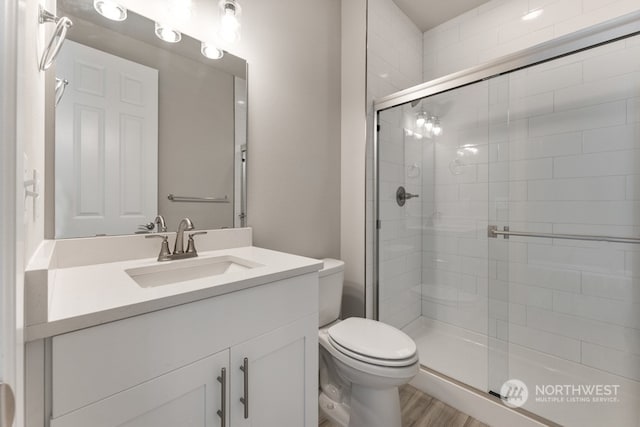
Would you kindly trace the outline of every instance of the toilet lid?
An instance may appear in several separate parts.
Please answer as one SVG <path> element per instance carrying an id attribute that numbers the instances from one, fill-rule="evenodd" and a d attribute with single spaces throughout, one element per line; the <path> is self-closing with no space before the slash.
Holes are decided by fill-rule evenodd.
<path id="1" fill-rule="evenodd" d="M 340 346 L 353 352 L 371 358 L 385 360 L 405 360 L 412 357 L 416 354 L 416 346 L 414 341 L 407 335 L 401 331 L 389 325 L 374 320 L 359 318 L 349 318 L 329 328 L 327 332 L 332 341 Z"/>

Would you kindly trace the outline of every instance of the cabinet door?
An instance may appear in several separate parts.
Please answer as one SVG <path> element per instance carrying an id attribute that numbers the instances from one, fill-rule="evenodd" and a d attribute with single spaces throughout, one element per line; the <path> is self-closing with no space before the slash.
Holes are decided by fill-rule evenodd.
<path id="1" fill-rule="evenodd" d="M 317 384 L 318 370 L 317 316 L 314 315 L 295 322 L 271 332 L 231 348 L 231 427 L 314 427 L 318 426 L 317 415 Z M 247 402 L 242 403 L 241 398 Z"/>
<path id="2" fill-rule="evenodd" d="M 228 396 L 228 373 L 229 351 L 226 350 L 178 369 L 57 418 L 51 420 L 50 427 L 116 427 L 214 427 L 222 426 L 221 418 L 218 412 L 221 408 L 222 396 L 222 385 L 218 378 L 221 374 L 222 368 L 226 369 L 226 396 Z M 225 414 L 229 413 L 227 406 Z"/>

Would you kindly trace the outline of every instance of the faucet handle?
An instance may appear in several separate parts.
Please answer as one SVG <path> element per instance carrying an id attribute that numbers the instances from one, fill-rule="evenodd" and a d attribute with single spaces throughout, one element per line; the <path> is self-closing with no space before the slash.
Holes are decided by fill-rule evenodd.
<path id="1" fill-rule="evenodd" d="M 171 254 L 168 243 L 168 236 L 159 234 L 152 234 L 144 236 L 147 238 L 162 238 L 161 248 L 157 260 L 160 261 L 166 261 L 171 259 Z"/>
<path id="2" fill-rule="evenodd" d="M 155 228 L 155 224 L 152 222 L 148 222 L 150 223 L 143 224 L 139 224 L 138 226 L 138 230 L 141 231 L 151 231 Z"/>
<path id="3" fill-rule="evenodd" d="M 188 241 L 187 246 L 186 253 L 197 253 L 195 246 L 194 237 L 195 236 L 200 235 L 207 234 L 207 231 L 197 231 L 199 232 L 189 233 L 188 236 Z"/>

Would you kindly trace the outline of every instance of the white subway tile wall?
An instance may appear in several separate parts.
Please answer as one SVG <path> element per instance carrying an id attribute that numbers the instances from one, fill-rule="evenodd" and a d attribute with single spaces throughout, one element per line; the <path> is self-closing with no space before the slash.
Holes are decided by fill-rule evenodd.
<path id="1" fill-rule="evenodd" d="M 489 194 L 489 219 L 515 229 L 563 233 L 638 235 L 640 223 L 640 124 L 640 43 L 637 38 L 624 40 L 511 74 L 507 79 L 491 82 L 489 89 L 489 130 L 487 139 L 441 140 L 444 147 L 438 147 L 435 167 L 436 211 L 443 214 L 441 220 L 473 219 L 484 226 L 481 201 Z M 489 265 L 492 296 L 524 306 L 527 330 L 514 326 L 510 340 L 540 351 L 549 351 L 549 345 L 528 330 L 541 330 L 540 310 L 574 316 L 569 319 L 601 323 L 588 323 L 590 331 L 615 328 L 619 336 L 637 336 L 640 314 L 638 309 L 640 253 L 633 245 L 588 243 L 512 238 L 509 245 L 519 241 L 518 255 L 511 250 L 501 256 L 491 248 Z M 495 0 L 424 33 L 423 77 L 425 81 L 461 70 L 639 9 L 638 0 L 620 1 L 594 0 L 549 0 L 531 1 Z M 621 346 L 621 341 L 597 341 L 590 335 L 571 334 L 557 325 L 544 331 L 559 336 L 554 342 L 564 351 L 555 351 L 557 355 L 581 362 L 580 341 L 638 355 L 637 348 Z M 439 275 L 429 270 L 435 265 L 438 270 L 461 267 L 460 254 L 466 250 L 449 237 L 446 247 L 429 252 L 426 234 L 423 278 Z M 443 121 L 447 129 L 458 129 L 471 121 L 475 115 L 469 111 L 469 96 L 462 96 L 465 106 L 453 106 Z M 447 167 L 457 158 L 455 153 L 463 144 L 480 144 L 476 161 L 468 161 L 453 174 Z M 488 167 L 489 190 L 482 186 L 483 179 L 478 172 L 485 161 L 484 148 L 492 164 Z M 620 363 L 615 373 L 640 381 L 636 368 L 625 370 L 630 363 Z M 521 18 L 526 11 L 543 7 L 544 13 L 537 19 L 523 23 Z M 597 348 L 590 345 L 588 365 L 595 366 Z M 485 241 L 480 226 L 471 230 L 476 232 L 478 247 Z M 498 278 L 507 290 L 501 295 Z M 424 316 L 442 318 L 423 311 Z M 434 264 L 434 257 L 443 262 Z"/>
<path id="2" fill-rule="evenodd" d="M 383 223 L 380 232 L 381 247 L 379 269 L 380 291 L 380 319 L 397 327 L 402 327 L 419 317 L 421 312 L 420 300 L 422 239 L 421 224 L 422 217 L 421 204 L 413 199 L 408 202 L 405 208 L 400 208 L 395 201 L 396 189 L 402 185 L 411 193 L 420 193 L 422 185 L 422 144 L 412 137 L 405 137 L 403 128 L 411 124 L 398 109 L 381 116 L 379 140 L 380 170 L 380 207 Z M 367 200 L 366 237 L 367 243 L 366 266 L 366 287 L 368 312 L 371 313 L 373 255 L 372 240 L 374 230 L 373 221 L 373 138 L 372 134 L 373 112 L 373 100 L 421 83 L 422 77 L 423 34 L 392 0 L 369 0 L 368 6 L 367 87 L 367 110 L 369 126 L 367 140 Z"/>
<path id="3" fill-rule="evenodd" d="M 423 77 L 426 81 L 468 68 L 529 47 L 638 10 L 638 0 L 493 0 L 424 33 Z M 538 18 L 523 22 L 522 17 L 527 11 L 543 8 L 543 13 Z M 603 59 L 603 67 L 610 70 L 617 69 L 616 64 Z M 554 79 L 550 79 L 540 76 L 539 81 L 553 83 Z M 530 90 L 535 91 L 537 84 L 532 81 Z M 625 63 L 625 67 L 634 67 L 634 63 Z M 562 84 L 562 76 L 558 76 L 557 83 Z M 571 73 L 569 68 L 562 73 Z M 637 55 L 634 62 L 637 67 Z"/>

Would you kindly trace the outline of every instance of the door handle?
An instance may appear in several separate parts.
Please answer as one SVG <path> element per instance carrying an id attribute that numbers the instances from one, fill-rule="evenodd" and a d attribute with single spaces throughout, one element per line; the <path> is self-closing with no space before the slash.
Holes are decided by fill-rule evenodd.
<path id="1" fill-rule="evenodd" d="M 217 381 L 221 383 L 221 409 L 217 411 L 217 415 L 221 418 L 221 427 L 226 427 L 226 382 L 227 384 L 226 368 L 221 368 L 221 375 L 217 377 Z"/>
<path id="2" fill-rule="evenodd" d="M 244 418 L 247 419 L 249 418 L 249 382 L 248 384 L 249 376 L 249 365 L 248 358 L 245 357 L 243 361 L 243 365 L 240 366 L 240 370 L 244 373 L 244 392 L 243 397 L 240 398 L 240 402 L 244 405 Z"/>

